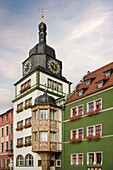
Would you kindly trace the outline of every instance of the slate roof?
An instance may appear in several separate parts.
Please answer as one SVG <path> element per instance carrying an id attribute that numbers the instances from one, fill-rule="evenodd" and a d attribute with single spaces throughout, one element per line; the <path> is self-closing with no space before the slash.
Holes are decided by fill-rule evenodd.
<path id="1" fill-rule="evenodd" d="M 68 101 L 65 102 L 67 103 L 75 100 L 86 96 L 93 93 L 97 92 L 106 88 L 110 86 L 113 86 L 113 62 L 111 63 L 109 63 L 109 64 L 102 67 L 88 74 L 87 75 L 83 81 L 80 85 L 75 92 Z M 100 80 L 104 80 L 104 85 L 100 88 L 97 87 L 97 82 L 102 81 Z M 105 72 L 109 70 L 111 70 L 111 75 L 109 77 L 105 77 Z M 89 80 L 87 79 L 92 79 L 92 81 L 90 85 L 86 86 L 86 80 Z M 78 91 L 82 89 L 84 89 L 84 93 L 80 96 L 78 96 Z"/>

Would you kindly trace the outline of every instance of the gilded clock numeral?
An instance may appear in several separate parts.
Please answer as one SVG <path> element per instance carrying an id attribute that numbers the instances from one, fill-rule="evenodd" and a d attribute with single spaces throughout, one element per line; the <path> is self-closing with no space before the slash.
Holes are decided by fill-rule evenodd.
<path id="1" fill-rule="evenodd" d="M 53 60 L 54 59 L 50 59 L 47 64 L 49 69 L 52 73 L 57 74 L 60 72 L 60 66 L 57 61 Z"/>

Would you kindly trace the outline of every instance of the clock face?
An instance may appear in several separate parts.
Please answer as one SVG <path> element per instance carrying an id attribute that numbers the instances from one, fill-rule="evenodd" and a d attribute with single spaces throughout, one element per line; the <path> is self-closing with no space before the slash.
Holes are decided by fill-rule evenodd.
<path id="1" fill-rule="evenodd" d="M 27 61 L 24 66 L 24 69 L 23 70 L 25 75 L 27 75 L 30 71 L 32 67 L 30 66 L 32 66 L 31 61 Z"/>
<path id="2" fill-rule="evenodd" d="M 58 62 L 56 60 L 50 59 L 50 61 L 49 59 L 47 64 L 49 69 L 52 73 L 56 74 L 60 73 L 60 66 Z"/>

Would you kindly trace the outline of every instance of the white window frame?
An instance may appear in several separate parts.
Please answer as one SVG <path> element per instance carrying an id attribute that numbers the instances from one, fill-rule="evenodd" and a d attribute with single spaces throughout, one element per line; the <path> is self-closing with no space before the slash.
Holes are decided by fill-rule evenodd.
<path id="1" fill-rule="evenodd" d="M 85 83 L 86 86 L 89 86 L 91 83 L 91 79 L 87 79 Z"/>
<path id="2" fill-rule="evenodd" d="M 82 129 L 83 130 L 82 139 L 83 139 L 84 130 L 83 127 L 82 128 L 74 129 L 71 130 L 71 140 L 73 136 L 72 134 L 74 130 L 75 131 L 76 130 L 77 131 L 76 138 L 76 140 L 79 136 L 79 130 Z"/>
<path id="3" fill-rule="evenodd" d="M 48 116 L 47 109 L 40 109 L 40 119 L 47 119 Z"/>
<path id="4" fill-rule="evenodd" d="M 101 100 L 101 110 L 102 108 L 102 98 L 98 98 L 98 99 L 93 100 L 87 103 L 87 112 L 89 112 L 89 104 L 93 102 L 94 102 L 94 110 L 96 110 L 96 102 L 99 100 Z"/>
<path id="5" fill-rule="evenodd" d="M 34 119 L 37 120 L 38 118 L 38 111 L 36 109 L 34 112 Z"/>
<path id="6" fill-rule="evenodd" d="M 56 167 L 61 167 L 61 161 L 62 160 L 58 159 L 56 161 Z M 57 165 L 57 162 L 60 161 L 60 165 Z"/>
<path id="7" fill-rule="evenodd" d="M 55 136 L 56 132 L 50 132 L 50 140 L 51 142 L 55 142 Z"/>
<path id="8" fill-rule="evenodd" d="M 84 154 L 82 153 L 74 153 L 70 155 L 71 157 L 71 165 L 76 166 L 82 166 L 84 161 Z M 82 164 L 78 164 L 78 159 L 79 161 L 78 156 L 78 155 L 82 154 L 82 159 L 83 157 L 82 162 Z M 73 165 L 73 161 L 72 156 L 75 155 L 76 155 L 76 159 L 77 157 L 76 161 L 76 165 Z"/>
<path id="9" fill-rule="evenodd" d="M 78 109 L 81 105 L 83 107 L 82 116 L 84 112 L 84 105 L 82 104 L 80 105 L 79 105 L 72 107 L 70 112 L 71 114 L 71 118 L 73 115 L 73 109 L 76 108 L 77 108 L 77 114 L 76 115 L 80 114 L 79 113 L 79 109 Z"/>
<path id="10" fill-rule="evenodd" d="M 88 128 L 93 127 L 93 136 L 97 135 L 96 134 L 96 126 L 97 126 L 101 125 L 101 131 L 100 136 L 102 136 L 102 128 L 102 124 L 98 124 L 94 125 L 91 125 L 86 127 L 87 136 L 89 136 Z"/>
<path id="11" fill-rule="evenodd" d="M 111 73 L 112 73 L 111 69 L 106 71 L 105 72 L 105 78 L 110 77 Z"/>
<path id="12" fill-rule="evenodd" d="M 98 89 L 102 87 L 104 84 L 104 80 L 99 80 L 101 81 L 97 82 L 97 87 Z"/>
<path id="13" fill-rule="evenodd" d="M 99 152 L 88 152 L 87 155 L 87 165 L 102 165 L 103 161 L 103 155 L 102 151 L 97 151 Z M 89 164 L 89 154 L 90 154 L 93 153 L 94 155 L 94 164 Z M 101 164 L 97 164 L 96 162 L 97 160 L 96 159 L 96 155 L 97 153 L 101 153 Z"/>
<path id="14" fill-rule="evenodd" d="M 47 137 L 47 132 L 40 132 L 40 141 L 47 141 L 48 140 Z"/>
<path id="15" fill-rule="evenodd" d="M 55 120 L 55 110 L 50 109 L 50 119 Z"/>

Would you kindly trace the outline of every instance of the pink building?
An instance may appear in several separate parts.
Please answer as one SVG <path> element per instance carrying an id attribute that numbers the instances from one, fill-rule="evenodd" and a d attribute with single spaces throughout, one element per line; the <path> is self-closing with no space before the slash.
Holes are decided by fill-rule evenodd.
<path id="1" fill-rule="evenodd" d="M 13 108 L 4 113 L 0 115 L 0 170 L 9 170 L 13 169 Z"/>

